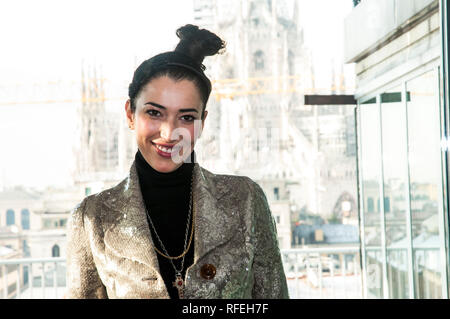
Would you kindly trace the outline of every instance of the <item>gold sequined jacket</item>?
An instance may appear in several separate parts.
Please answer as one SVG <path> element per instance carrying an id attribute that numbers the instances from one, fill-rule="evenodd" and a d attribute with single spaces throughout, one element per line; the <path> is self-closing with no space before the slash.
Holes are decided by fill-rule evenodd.
<path id="1" fill-rule="evenodd" d="M 266 197 L 261 187 L 249 178 L 244 176 L 218 175 L 212 173 L 195 163 L 193 173 L 193 206 L 195 210 L 195 239 L 194 262 L 186 271 L 184 298 L 236 298 L 240 299 L 259 298 L 288 298 L 287 284 L 277 240 L 276 229 Z M 71 212 L 68 225 L 67 268 L 67 287 L 66 298 L 170 298 L 159 270 L 158 260 L 154 249 L 136 169 L 133 162 L 128 177 L 115 187 L 87 197 Z M 205 266 L 215 269 L 213 276 L 204 276 Z"/>

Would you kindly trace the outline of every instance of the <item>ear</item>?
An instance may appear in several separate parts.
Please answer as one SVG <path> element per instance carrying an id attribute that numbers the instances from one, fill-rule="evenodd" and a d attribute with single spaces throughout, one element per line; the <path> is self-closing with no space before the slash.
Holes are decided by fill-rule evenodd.
<path id="1" fill-rule="evenodd" d="M 203 131 L 205 120 L 207 116 L 208 112 L 208 111 L 205 110 L 204 112 L 204 116 L 202 120 L 202 131 Z"/>
<path id="2" fill-rule="evenodd" d="M 131 103 L 130 99 L 128 99 L 125 104 L 125 108 L 127 120 L 129 128 L 133 130 L 134 128 L 134 122 L 135 118 L 134 114 L 131 109 Z"/>

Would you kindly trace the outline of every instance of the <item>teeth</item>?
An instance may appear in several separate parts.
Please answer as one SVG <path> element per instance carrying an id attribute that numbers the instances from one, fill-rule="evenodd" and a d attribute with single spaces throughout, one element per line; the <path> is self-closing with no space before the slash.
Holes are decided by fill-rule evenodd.
<path id="1" fill-rule="evenodd" d="M 172 152 L 172 148 L 168 148 L 158 145 L 156 145 L 156 149 L 157 148 L 162 151 L 167 153 L 171 153 Z"/>

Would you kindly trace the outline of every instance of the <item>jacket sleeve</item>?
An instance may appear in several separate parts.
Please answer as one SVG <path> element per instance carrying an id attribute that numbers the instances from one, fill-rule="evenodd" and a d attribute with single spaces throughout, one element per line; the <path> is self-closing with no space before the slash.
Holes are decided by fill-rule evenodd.
<path id="1" fill-rule="evenodd" d="M 256 299 L 288 299 L 289 297 L 286 278 L 279 248 L 277 234 L 276 226 L 265 195 L 261 187 L 256 183 L 251 180 L 252 187 L 254 191 L 254 219 L 256 243 L 253 264 L 254 281 L 252 297 Z"/>
<path id="2" fill-rule="evenodd" d="M 86 199 L 74 209 L 71 214 L 68 221 L 67 244 L 66 278 L 67 288 L 65 298 L 76 299 L 84 299 L 107 298 L 106 290 L 98 274 L 93 258 L 88 239 L 86 235 L 85 225 Z"/>

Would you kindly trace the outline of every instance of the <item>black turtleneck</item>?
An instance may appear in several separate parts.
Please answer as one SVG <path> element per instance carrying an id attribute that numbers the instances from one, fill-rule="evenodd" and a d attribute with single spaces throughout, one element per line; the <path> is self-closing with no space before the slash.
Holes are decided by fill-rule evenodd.
<path id="1" fill-rule="evenodd" d="M 159 172 L 149 165 L 138 149 L 135 157 L 135 161 L 142 194 L 144 202 L 158 235 L 170 256 L 179 256 L 184 250 L 184 245 L 189 207 L 191 180 L 194 165 L 192 160 L 191 163 L 183 163 L 179 168 L 172 172 L 166 173 Z M 169 260 L 157 253 L 160 271 L 165 283 L 171 299 L 178 299 L 178 291 L 173 285 L 175 278 L 175 271 Z M 183 271 L 183 278 L 185 277 L 186 269 L 193 264 L 194 254 L 194 241 L 193 239 L 189 251 L 185 257 Z M 154 245 L 162 252 L 164 252 L 151 226 L 149 226 Z M 176 260 L 172 260 L 176 268 L 180 270 L 181 262 L 181 258 Z M 189 226 L 188 241 L 191 229 Z M 191 160 L 194 155 L 194 150 L 191 155 Z M 192 214 L 189 222 L 191 226 Z"/>

